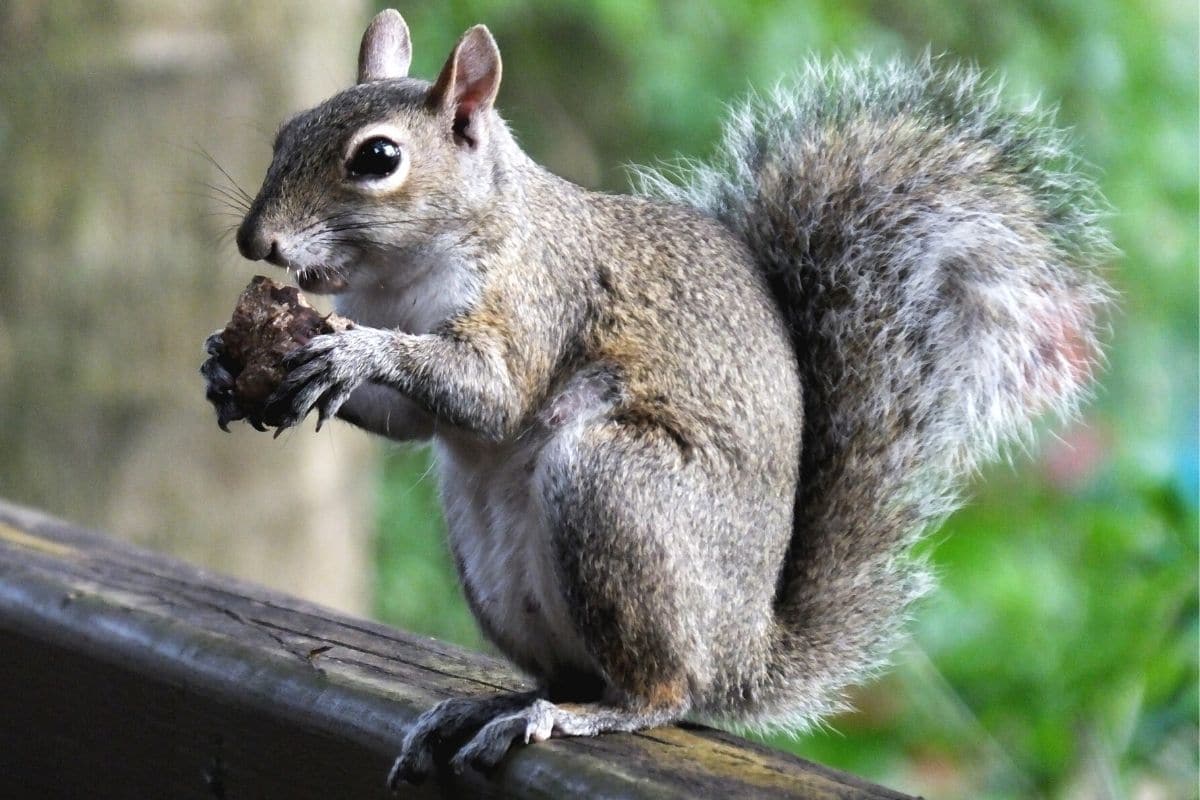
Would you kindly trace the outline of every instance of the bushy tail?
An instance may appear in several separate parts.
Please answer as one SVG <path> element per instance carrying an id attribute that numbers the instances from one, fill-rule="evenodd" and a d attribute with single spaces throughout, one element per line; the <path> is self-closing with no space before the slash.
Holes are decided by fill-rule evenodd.
<path id="1" fill-rule="evenodd" d="M 718 155 L 711 165 L 688 164 L 681 183 L 654 173 L 642 175 L 648 191 L 700 207 L 724 221 L 750 243 L 791 326 L 806 393 L 801 481 L 791 553 L 779 596 L 774 664 L 756 691 L 759 701 L 750 722 L 804 724 L 838 707 L 844 685 L 877 667 L 896 641 L 907 605 L 928 587 L 927 573 L 908 553 L 911 544 L 954 509 L 959 484 L 983 461 L 1030 432 L 1032 419 L 1045 412 L 1071 413 L 1085 394 L 1099 353 L 1098 317 L 1110 293 L 1094 269 L 1112 250 L 1098 220 L 1105 211 L 1098 192 L 1067 149 L 1068 139 L 1045 110 L 1007 108 L 975 69 L 946 67 L 928 57 L 919 66 L 837 63 L 806 68 L 795 87 L 750 102 L 734 112 Z"/>

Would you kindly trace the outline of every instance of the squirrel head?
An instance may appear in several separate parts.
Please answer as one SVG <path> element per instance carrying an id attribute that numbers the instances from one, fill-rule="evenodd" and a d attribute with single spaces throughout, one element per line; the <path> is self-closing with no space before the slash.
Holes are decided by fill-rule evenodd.
<path id="1" fill-rule="evenodd" d="M 364 264 L 402 262 L 404 253 L 425 247 L 443 234 L 460 235 L 486 213 L 501 173 L 496 164 L 515 146 L 493 106 L 500 85 L 501 63 L 498 47 L 487 28 L 479 24 L 462 35 L 434 83 L 407 77 L 412 46 L 407 25 L 398 12 L 389 9 L 376 16 L 365 32 L 359 53 L 358 84 L 284 122 L 275 139 L 272 161 L 260 189 L 236 234 L 240 254 L 251 260 L 265 260 L 294 272 L 305 291 L 337 292 L 346 288 L 355 271 Z"/>

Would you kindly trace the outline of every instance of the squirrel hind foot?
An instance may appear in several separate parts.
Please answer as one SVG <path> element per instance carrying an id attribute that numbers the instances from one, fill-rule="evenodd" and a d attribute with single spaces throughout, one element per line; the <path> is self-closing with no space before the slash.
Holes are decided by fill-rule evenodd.
<path id="1" fill-rule="evenodd" d="M 541 742 L 553 736 L 593 736 L 603 733 L 637 731 L 673 722 L 681 718 L 685 711 L 675 705 L 627 706 L 610 702 L 554 703 L 544 698 L 539 691 L 480 697 L 451 698 L 440 703 L 420 716 L 407 735 L 401 752 L 388 775 L 387 787 L 395 791 L 402 783 L 421 784 L 439 767 L 447 766 L 459 775 L 469 768 L 484 774 L 493 772 L 514 745 Z"/>
<path id="2" fill-rule="evenodd" d="M 439 765 L 444 766 L 464 742 L 473 738 L 481 728 L 496 719 L 528 706 L 541 697 L 538 691 L 507 694 L 448 698 L 424 712 L 407 732 L 401 751 L 390 770 L 387 780 L 388 789 L 395 790 L 403 783 L 418 785 L 424 782 Z"/>
<path id="3" fill-rule="evenodd" d="M 529 744 L 545 741 L 553 736 L 594 736 L 604 733 L 638 731 L 672 722 L 681 716 L 675 709 L 634 709 L 600 703 L 556 704 L 539 697 L 524 707 L 496 717 L 483 725 L 469 741 L 460 748 L 450 761 L 450 767 L 457 775 L 469 768 L 484 774 L 494 771 L 514 745 Z"/>

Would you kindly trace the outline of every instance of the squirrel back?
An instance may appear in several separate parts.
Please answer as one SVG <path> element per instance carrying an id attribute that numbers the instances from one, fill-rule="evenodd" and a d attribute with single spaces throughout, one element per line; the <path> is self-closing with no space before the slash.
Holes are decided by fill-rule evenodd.
<path id="1" fill-rule="evenodd" d="M 1070 155 L 1067 136 L 1042 109 L 1009 110 L 976 69 L 943 66 L 928 56 L 918 65 L 853 63 L 809 64 L 794 86 L 751 100 L 732 114 L 718 153 L 710 164 L 692 162 L 674 173 L 641 171 L 642 191 L 705 210 L 733 229 L 755 253 L 789 326 L 803 379 L 804 432 L 793 538 L 777 594 L 776 669 L 763 686 L 754 715 L 765 722 L 807 723 L 838 707 L 842 687 L 878 667 L 897 639 L 906 607 L 930 585 L 927 569 L 908 553 L 910 546 L 954 510 L 964 478 L 1010 443 L 1028 438 L 1034 418 L 1046 412 L 1069 416 L 1086 394 L 1099 355 L 1099 318 L 1110 292 L 1095 270 L 1112 249 L 1098 221 L 1106 210 L 1095 185 Z"/>

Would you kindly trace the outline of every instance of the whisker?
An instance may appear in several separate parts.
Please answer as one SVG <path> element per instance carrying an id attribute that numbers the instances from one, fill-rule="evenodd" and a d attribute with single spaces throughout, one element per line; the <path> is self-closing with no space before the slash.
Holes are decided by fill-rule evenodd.
<path id="1" fill-rule="evenodd" d="M 249 211 L 249 207 L 241 198 L 224 187 L 206 183 L 202 185 L 208 189 L 210 193 L 206 195 L 208 199 L 221 203 L 231 210 L 240 212 L 243 215 Z"/>
<path id="2" fill-rule="evenodd" d="M 209 184 L 202 184 L 208 191 L 179 190 L 174 193 L 180 196 L 202 199 L 216 202 L 233 210 L 244 211 L 245 207 L 239 198 L 235 200 L 232 195 L 224 193 L 222 187 L 213 186 Z"/>
<path id="3" fill-rule="evenodd" d="M 248 208 L 253 202 L 254 197 L 244 190 L 226 169 L 206 150 L 196 142 L 195 146 L 198 152 L 216 168 L 230 183 L 236 191 L 246 202 Z"/>

